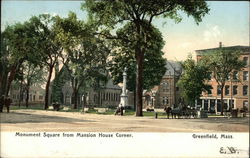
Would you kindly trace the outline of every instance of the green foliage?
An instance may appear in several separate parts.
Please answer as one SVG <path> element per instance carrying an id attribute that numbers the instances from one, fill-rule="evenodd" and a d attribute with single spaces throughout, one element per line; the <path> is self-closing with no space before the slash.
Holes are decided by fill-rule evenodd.
<path id="1" fill-rule="evenodd" d="M 62 57 L 65 62 L 64 66 L 68 69 L 71 79 L 74 96 L 78 96 L 78 93 L 81 88 L 85 88 L 92 84 L 95 89 L 99 89 L 99 83 L 102 81 L 106 82 L 105 66 L 106 68 L 106 61 L 110 51 L 109 44 L 104 40 L 94 35 L 93 28 L 90 28 L 88 24 L 85 24 L 81 21 L 77 19 L 75 13 L 70 12 L 68 17 L 64 18 L 56 17 L 56 24 L 57 26 L 56 31 L 58 32 L 56 38 L 62 45 L 65 52 Z M 75 104 L 74 108 L 77 108 L 77 101 L 75 98 Z"/>
<path id="2" fill-rule="evenodd" d="M 123 21 L 134 21 L 135 19 L 146 20 L 151 22 L 154 17 L 160 17 L 175 19 L 178 21 L 181 19 L 178 11 L 180 10 L 184 12 L 189 16 L 193 16 L 197 23 L 201 21 L 203 16 L 208 13 L 209 10 L 205 1 L 203 0 L 199 1 L 187 0 L 186 1 L 180 0 L 170 0 L 172 1 L 160 0 L 156 1 L 152 0 L 139 0 L 141 1 L 133 0 L 121 0 L 117 1 L 117 0 L 113 1 L 105 0 L 100 1 L 98 0 L 85 0 L 82 5 L 82 9 L 87 9 L 88 12 L 91 19 L 95 19 L 101 23 L 115 29 L 115 25 Z"/>
<path id="3" fill-rule="evenodd" d="M 208 55 L 204 56 L 203 61 L 207 64 L 209 65 L 211 73 L 212 72 L 213 72 L 213 76 L 219 85 L 224 86 L 226 81 L 227 81 L 229 76 L 231 76 L 233 71 L 238 71 L 242 69 L 245 65 L 245 63 L 239 59 L 241 52 L 241 51 L 237 49 L 225 48 L 219 48 L 215 50 L 209 52 Z"/>
<path id="4" fill-rule="evenodd" d="M 0 87 L 1 91 L 0 94 L 8 93 L 8 92 L 10 85 L 14 78 L 20 78 L 20 75 L 18 75 L 22 66 L 23 62 L 28 60 L 34 64 L 36 64 L 37 58 L 36 60 L 36 55 L 33 50 L 34 46 L 35 48 L 36 43 L 31 35 L 32 33 L 32 27 L 31 23 L 27 22 L 23 22 L 25 23 L 19 23 L 9 26 L 2 32 L 1 37 L 1 50 L 0 71 L 1 76 L 0 79 Z M 8 84 L 7 82 L 7 78 L 9 72 L 10 74 L 8 78 Z"/>
<path id="5" fill-rule="evenodd" d="M 211 88 L 211 86 L 206 84 L 206 82 L 205 81 L 209 79 L 210 76 L 209 69 L 206 65 L 201 62 L 197 64 L 195 62 L 192 58 L 191 56 L 181 64 L 184 70 L 184 72 L 181 77 L 177 84 L 182 90 L 182 94 L 185 99 L 192 105 L 194 105 L 196 99 L 199 99 L 200 96 L 203 91 L 209 91 Z"/>
<path id="6" fill-rule="evenodd" d="M 61 103 L 61 97 L 62 89 L 64 85 L 66 82 L 67 81 L 71 79 L 69 73 L 69 71 L 65 68 L 67 67 L 62 67 L 60 71 L 55 73 L 55 77 L 52 84 L 52 103 L 59 102 L 57 103 Z"/>
<path id="7" fill-rule="evenodd" d="M 134 55 L 135 55 L 134 51 L 136 46 L 136 41 L 133 36 L 135 33 L 134 27 L 132 23 L 128 23 L 124 28 L 117 30 L 117 35 L 124 40 L 117 40 L 112 43 L 115 48 L 111 55 L 112 59 L 109 63 L 109 68 L 111 75 L 113 79 L 116 84 L 122 82 L 123 77 L 122 74 L 126 66 L 127 70 L 127 83 L 129 91 L 134 91 L 136 86 L 136 63 Z M 148 36 L 150 36 L 150 41 L 147 42 L 147 46 L 145 52 L 144 66 L 143 79 L 144 77 L 143 84 L 143 89 L 151 89 L 155 85 L 159 84 L 166 70 L 165 63 L 166 65 L 166 60 L 162 57 L 164 53 L 161 51 L 164 45 L 164 42 L 160 32 L 157 28 L 152 28 L 153 32 L 149 33 Z"/>
<path id="8" fill-rule="evenodd" d="M 186 1 L 180 0 L 170 0 L 172 1 L 161 0 L 157 1 L 153 0 L 116 0 L 112 1 L 108 0 L 85 0 L 82 5 L 82 9 L 86 9 L 89 15 L 90 23 L 95 23 L 99 28 L 101 34 L 108 38 L 113 39 L 121 40 L 121 38 L 125 42 L 132 42 L 118 36 L 119 34 L 114 35 L 114 31 L 118 28 L 124 28 L 131 37 L 133 42 L 128 44 L 132 46 L 134 55 L 133 56 L 136 60 L 137 71 L 136 72 L 136 87 L 137 91 L 136 96 L 137 105 L 136 112 L 136 116 L 142 116 L 142 101 L 143 77 L 143 66 L 145 53 L 147 49 L 147 45 L 151 40 L 151 34 L 154 30 L 152 26 L 152 22 L 154 18 L 159 17 L 170 18 L 175 19 L 178 23 L 181 19 L 178 11 L 180 10 L 184 12 L 189 16 L 193 16 L 197 23 L 200 22 L 203 16 L 208 13 L 209 10 L 205 1 L 203 0 L 199 1 L 187 0 Z M 130 25 L 134 27 L 133 31 L 136 30 L 133 35 L 129 33 L 131 31 L 125 28 Z"/>

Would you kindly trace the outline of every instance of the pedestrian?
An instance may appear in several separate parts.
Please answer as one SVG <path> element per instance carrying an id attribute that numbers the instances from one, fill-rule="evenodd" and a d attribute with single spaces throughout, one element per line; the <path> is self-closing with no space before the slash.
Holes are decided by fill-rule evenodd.
<path id="1" fill-rule="evenodd" d="M 5 99 L 4 101 L 5 98 L 3 94 L 0 99 L 0 112 L 3 112 L 3 110 Z"/>
<path id="2" fill-rule="evenodd" d="M 5 105 L 7 109 L 7 113 L 9 113 L 9 107 L 12 102 L 11 98 L 8 96 L 5 98 Z"/>

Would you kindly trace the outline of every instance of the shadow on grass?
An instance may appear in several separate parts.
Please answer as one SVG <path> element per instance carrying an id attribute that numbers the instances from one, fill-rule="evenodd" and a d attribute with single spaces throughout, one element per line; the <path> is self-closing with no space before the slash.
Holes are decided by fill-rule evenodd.
<path id="1" fill-rule="evenodd" d="M 58 116 L 39 115 L 35 114 L 31 114 L 15 112 L 11 112 L 9 113 L 1 113 L 1 124 L 8 123 L 14 123 L 12 124 L 21 123 L 46 123 L 50 122 L 65 123 L 82 122 L 96 122 L 91 120 L 86 120 L 73 118 Z"/>

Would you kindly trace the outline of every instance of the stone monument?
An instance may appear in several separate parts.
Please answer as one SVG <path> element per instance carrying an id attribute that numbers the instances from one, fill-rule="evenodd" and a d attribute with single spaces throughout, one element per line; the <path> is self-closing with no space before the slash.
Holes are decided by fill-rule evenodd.
<path id="1" fill-rule="evenodd" d="M 124 109 L 124 113 L 125 111 L 125 107 L 127 106 L 128 102 L 128 98 L 126 90 L 126 84 L 127 80 L 126 82 L 127 78 L 127 71 L 126 73 L 127 69 L 126 66 L 123 73 L 123 84 L 122 93 L 120 97 L 120 102 L 119 107 L 123 109 Z"/>

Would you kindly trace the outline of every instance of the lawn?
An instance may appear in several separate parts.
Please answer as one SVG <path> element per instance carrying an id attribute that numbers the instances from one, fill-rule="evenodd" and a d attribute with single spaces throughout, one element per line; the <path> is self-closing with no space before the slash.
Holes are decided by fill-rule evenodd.
<path id="1" fill-rule="evenodd" d="M 87 109 L 89 110 L 85 112 L 91 114 L 109 115 L 114 115 L 116 109 L 108 109 L 107 111 L 103 112 L 98 112 L 98 110 L 94 109 Z M 25 109 L 38 110 L 44 110 L 43 107 L 44 106 L 30 106 L 27 108 L 24 106 L 12 106 L 11 105 L 10 110 L 21 110 Z M 69 108 L 68 110 L 63 110 L 61 107 L 59 111 L 60 112 L 82 112 L 82 109 L 73 109 Z M 130 109 L 127 109 L 125 112 L 124 116 L 131 116 L 135 115 L 135 111 Z M 147 112 L 143 111 L 143 116 L 148 117 L 155 117 L 155 112 Z M 158 117 L 165 117 L 166 115 L 166 114 L 162 112 L 158 112 Z M 48 111 L 55 111 L 52 109 L 48 109 Z"/>

